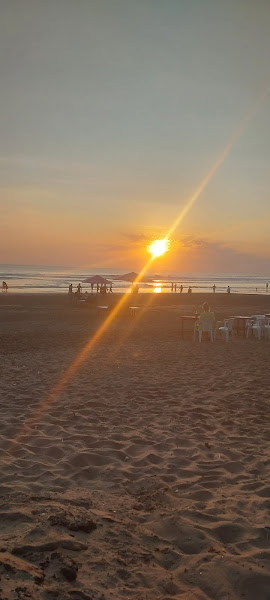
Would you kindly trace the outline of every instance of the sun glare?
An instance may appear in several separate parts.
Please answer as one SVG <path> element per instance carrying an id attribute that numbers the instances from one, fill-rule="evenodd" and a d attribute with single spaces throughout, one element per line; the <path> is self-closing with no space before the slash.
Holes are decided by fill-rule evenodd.
<path id="1" fill-rule="evenodd" d="M 166 252 L 168 251 L 169 247 L 169 240 L 165 239 L 157 240 L 153 241 L 147 248 L 148 252 L 153 255 L 151 256 L 154 258 L 161 256 Z"/>

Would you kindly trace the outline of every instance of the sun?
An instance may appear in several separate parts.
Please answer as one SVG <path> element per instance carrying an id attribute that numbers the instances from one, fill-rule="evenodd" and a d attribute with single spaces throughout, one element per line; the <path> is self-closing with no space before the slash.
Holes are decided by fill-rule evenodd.
<path id="1" fill-rule="evenodd" d="M 149 245 L 148 245 L 147 249 L 150 254 L 152 254 L 152 258 L 156 258 L 163 255 L 163 254 L 167 252 L 169 248 L 170 242 L 166 238 L 164 239 L 159 240 L 155 240 Z"/>

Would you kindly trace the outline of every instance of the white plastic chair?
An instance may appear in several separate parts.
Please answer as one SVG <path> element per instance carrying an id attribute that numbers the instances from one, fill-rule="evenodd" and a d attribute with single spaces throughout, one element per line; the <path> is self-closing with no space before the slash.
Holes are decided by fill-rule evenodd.
<path id="1" fill-rule="evenodd" d="M 225 319 L 224 321 L 224 325 L 219 327 L 218 326 L 218 331 L 222 333 L 224 336 L 227 343 L 229 342 L 229 338 L 231 337 L 232 339 L 233 335 L 233 327 L 234 319 Z"/>
<path id="2" fill-rule="evenodd" d="M 266 325 L 264 327 L 265 333 L 265 337 L 268 337 L 266 338 L 270 339 L 270 319 L 268 319 L 268 321 Z"/>
<path id="3" fill-rule="evenodd" d="M 204 319 L 206 320 L 202 320 L 198 323 L 198 327 L 197 329 L 195 324 L 194 337 L 196 337 L 196 333 L 198 333 L 199 342 L 201 343 L 202 339 L 202 333 L 208 333 L 210 337 L 211 342 L 215 341 L 214 340 L 213 331 L 213 321 L 209 319 Z"/>
<path id="4" fill-rule="evenodd" d="M 266 322 L 265 316 L 261 316 L 257 315 L 253 317 L 255 320 L 254 322 L 250 321 L 248 322 L 247 327 L 247 337 L 249 337 L 250 332 L 255 335 L 260 341 L 265 332 L 265 328 Z"/>

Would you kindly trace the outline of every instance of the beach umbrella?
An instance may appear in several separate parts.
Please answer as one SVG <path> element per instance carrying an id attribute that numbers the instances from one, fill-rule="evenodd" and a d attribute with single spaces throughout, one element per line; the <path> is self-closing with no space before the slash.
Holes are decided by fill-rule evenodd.
<path id="1" fill-rule="evenodd" d="M 99 275 L 94 275 L 96 276 L 89 277 L 84 280 L 83 279 L 83 283 L 97 284 L 110 284 L 111 282 L 111 281 Z"/>
<path id="2" fill-rule="evenodd" d="M 114 278 L 114 279 L 124 281 L 130 282 L 132 283 L 137 279 L 138 275 L 138 274 L 134 272 L 130 272 L 122 275 L 116 275 Z"/>
<path id="3" fill-rule="evenodd" d="M 139 276 L 139 274 L 135 272 L 131 272 L 123 275 L 118 275 L 114 277 L 114 279 L 128 282 L 132 283 L 137 280 L 137 279 Z M 139 280 L 143 282 L 147 282 L 152 281 L 148 278 L 143 278 Z"/>

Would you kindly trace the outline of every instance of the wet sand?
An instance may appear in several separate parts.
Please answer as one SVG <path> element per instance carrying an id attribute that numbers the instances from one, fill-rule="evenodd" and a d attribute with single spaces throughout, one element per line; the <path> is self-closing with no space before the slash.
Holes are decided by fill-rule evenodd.
<path id="1" fill-rule="evenodd" d="M 135 318 L 124 309 L 67 381 L 62 377 L 104 321 L 105 315 L 92 308 L 70 305 L 65 295 L 13 295 L 8 293 L 0 296 L 1 357 L 0 598 L 49 600 L 174 600 L 270 600 L 270 493 L 269 410 L 270 378 L 269 363 L 270 341 L 236 337 L 228 344 L 222 341 L 194 343 L 191 336 L 180 337 L 181 314 L 194 314 L 204 300 L 209 300 L 219 319 L 235 314 L 270 313 L 270 296 L 249 296 L 213 294 L 192 294 L 139 295 L 135 303 L 142 307 Z"/>

